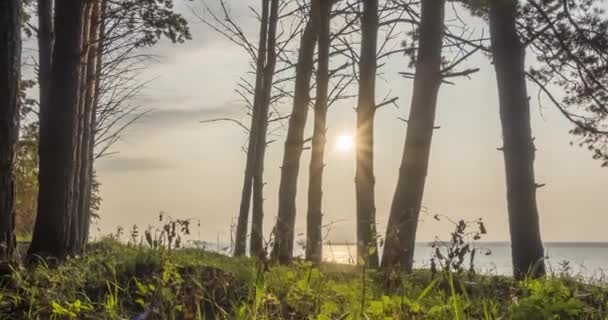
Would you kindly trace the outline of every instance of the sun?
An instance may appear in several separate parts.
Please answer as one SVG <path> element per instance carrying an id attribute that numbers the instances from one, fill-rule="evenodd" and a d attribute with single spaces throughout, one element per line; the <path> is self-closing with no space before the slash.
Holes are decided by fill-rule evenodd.
<path id="1" fill-rule="evenodd" d="M 336 150 L 340 152 L 351 152 L 354 147 L 354 140 L 352 135 L 344 134 L 343 134 L 339 136 L 338 137 L 336 141 Z"/>

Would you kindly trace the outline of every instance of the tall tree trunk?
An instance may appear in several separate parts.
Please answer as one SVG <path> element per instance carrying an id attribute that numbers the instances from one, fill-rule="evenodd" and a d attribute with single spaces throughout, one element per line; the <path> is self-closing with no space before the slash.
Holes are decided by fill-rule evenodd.
<path id="1" fill-rule="evenodd" d="M 100 0 L 99 13 L 93 17 L 98 20 L 94 25 L 98 25 L 97 40 L 96 45 L 93 52 L 89 52 L 89 55 L 95 53 L 95 62 L 92 81 L 93 81 L 92 92 L 87 91 L 87 96 L 92 93 L 90 123 L 88 129 L 89 133 L 88 137 L 87 156 L 88 163 L 86 175 L 87 179 L 85 202 L 85 213 L 87 217 L 81 221 L 83 225 L 82 230 L 84 242 L 88 239 L 89 235 L 92 209 L 92 199 L 94 176 L 95 149 L 97 122 L 97 113 L 100 103 L 100 95 L 101 77 L 104 59 L 104 46 L 106 35 L 106 16 L 108 0 Z"/>
<path id="2" fill-rule="evenodd" d="M 377 42 L 379 23 L 377 0 L 364 1 L 361 22 L 361 50 L 359 66 L 359 89 L 357 111 L 356 158 L 356 171 L 355 175 L 356 191 L 357 235 L 357 255 L 358 263 L 363 263 L 371 267 L 378 267 L 378 258 L 376 232 L 375 205 L 375 183 L 373 159 L 374 155 L 374 120 L 376 107 L 375 100 L 375 87 L 377 67 Z"/>
<path id="3" fill-rule="evenodd" d="M 422 1 L 420 34 L 412 99 L 405 143 L 398 181 L 391 208 L 388 224 L 382 263 L 382 268 L 403 268 L 408 272 L 412 270 L 418 221 L 428 168 L 436 112 L 438 92 L 441 84 L 441 59 L 444 22 L 445 0 Z"/>
<path id="4" fill-rule="evenodd" d="M 76 116 L 76 137 L 74 157 L 73 187 L 71 210 L 72 221 L 71 225 L 69 241 L 72 253 L 80 253 L 82 241 L 82 230 L 81 215 L 79 211 L 81 201 L 85 191 L 81 189 L 80 174 L 84 164 L 84 158 L 82 158 L 83 149 L 85 117 L 85 98 L 88 78 L 87 75 L 88 53 L 92 6 L 92 2 L 86 2 L 83 14 L 83 23 L 81 35 L 82 41 L 80 69 L 79 98 Z"/>
<path id="5" fill-rule="evenodd" d="M 256 78 L 254 96 L 254 100 L 252 108 L 252 116 L 250 129 L 245 172 L 238 218 L 235 239 L 234 256 L 242 256 L 246 254 L 246 248 L 249 214 L 252 198 L 252 191 L 257 154 L 256 149 L 258 140 L 259 130 L 258 126 L 260 121 L 258 119 L 261 115 L 263 92 L 264 69 L 266 58 L 266 50 L 268 31 L 268 26 L 269 8 L 270 0 L 262 0 L 262 12 L 260 24 L 258 51 L 256 66 Z"/>
<path id="6" fill-rule="evenodd" d="M 69 252 L 68 241 L 71 219 L 72 175 L 74 171 L 74 156 L 76 137 L 76 114 L 78 106 L 80 73 L 81 35 L 83 15 L 84 1 L 80 0 L 56 0 L 55 15 L 55 32 L 56 36 L 53 53 L 53 63 L 50 87 L 50 101 L 49 108 L 41 110 L 40 117 L 40 132 L 39 151 L 40 161 L 38 210 L 32 242 L 29 251 L 30 255 L 51 256 L 63 259 Z"/>
<path id="7" fill-rule="evenodd" d="M 329 73 L 329 58 L 331 42 L 330 29 L 331 11 L 332 5 L 331 1 L 322 1 L 320 8 L 320 18 L 318 34 L 318 51 L 317 86 L 314 114 L 314 126 L 309 174 L 307 225 L 306 259 L 318 266 L 322 260 L 322 220 L 323 216 L 322 207 L 322 188 L 324 164 L 324 158 L 327 128 L 326 123 L 328 105 Z"/>
<path id="8" fill-rule="evenodd" d="M 299 169 L 304 140 L 304 133 L 310 101 L 311 78 L 313 69 L 314 53 L 319 22 L 319 8 L 321 0 L 311 0 L 310 16 L 301 39 L 298 60 L 296 68 L 294 99 L 292 112 L 290 117 L 281 171 L 281 178 L 279 188 L 279 201 L 277 223 L 275 233 L 275 240 L 272 254 L 273 258 L 283 265 L 291 262 L 293 253 L 294 235 L 296 212 L 296 198 Z"/>
<path id="9" fill-rule="evenodd" d="M 91 126 L 93 115 L 93 107 L 95 90 L 96 68 L 97 49 L 99 38 L 98 36 L 100 23 L 99 14 L 99 1 L 95 1 L 91 4 L 90 21 L 90 27 L 86 52 L 87 56 L 86 61 L 86 77 L 83 83 L 85 87 L 83 94 L 82 105 L 83 117 L 81 145 L 80 148 L 80 157 L 81 165 L 78 173 L 79 177 L 79 185 L 80 195 L 78 203 L 77 213 L 79 218 L 80 246 L 82 249 L 87 241 L 88 233 L 85 229 L 87 225 L 86 220 L 90 220 L 90 186 L 92 178 L 92 170 L 90 169 L 93 159 L 89 157 L 92 131 Z"/>
<path id="10" fill-rule="evenodd" d="M 38 0 L 38 33 L 37 31 L 39 52 L 38 61 L 39 100 L 40 110 L 48 108 L 50 101 L 50 82 L 52 63 L 52 54 L 54 38 L 53 33 L 53 0 Z"/>
<path id="11" fill-rule="evenodd" d="M 21 0 L 3 0 L 0 4 L 0 53 L 0 261 L 11 261 L 16 242 L 14 233 L 15 219 L 15 186 L 14 169 L 17 144 L 19 136 L 19 108 L 21 57 Z"/>
<path id="12" fill-rule="evenodd" d="M 268 126 L 268 120 L 273 84 L 274 75 L 276 64 L 276 37 L 278 20 L 279 0 L 271 0 L 267 39 L 266 54 L 266 62 L 263 71 L 263 95 L 260 110 L 261 115 L 258 119 L 258 125 L 259 131 L 257 137 L 255 152 L 256 151 L 253 179 L 253 205 L 250 244 L 250 252 L 251 256 L 261 256 L 265 254 L 264 249 L 263 227 L 264 211 L 263 203 L 264 201 L 263 191 L 264 185 L 264 162 L 267 143 L 266 139 Z"/>
<path id="13" fill-rule="evenodd" d="M 525 76 L 525 49 L 518 36 L 516 29 L 517 0 L 505 0 L 503 1 L 490 1 L 490 9 L 489 16 L 493 57 L 498 87 L 501 123 L 504 146 L 503 148 L 506 173 L 507 196 L 512 252 L 513 269 L 514 277 L 520 279 L 529 274 L 535 277 L 544 275 L 545 269 L 543 260 L 544 254 L 539 225 L 539 217 L 536 200 L 536 185 L 534 171 L 535 147 L 533 141 L 531 130 L 529 98 Z"/>

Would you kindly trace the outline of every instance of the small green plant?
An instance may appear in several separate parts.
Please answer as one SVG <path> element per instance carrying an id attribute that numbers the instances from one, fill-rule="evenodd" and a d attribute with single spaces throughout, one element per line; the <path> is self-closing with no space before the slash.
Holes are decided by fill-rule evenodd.
<path id="1" fill-rule="evenodd" d="M 184 311 L 184 306 L 180 299 L 182 294 L 184 281 L 181 274 L 178 271 L 176 265 L 167 260 L 164 261 L 161 274 L 152 276 L 151 282 L 146 282 L 135 279 L 136 291 L 136 297 L 135 302 L 143 309 L 159 316 L 167 316 L 171 319 L 178 319 L 180 314 Z"/>
<path id="2" fill-rule="evenodd" d="M 163 226 L 155 228 L 151 226 L 144 232 L 145 238 L 145 243 L 150 247 L 154 249 L 165 249 L 170 251 L 173 249 L 179 249 L 182 245 L 183 237 L 189 235 L 190 235 L 190 225 L 193 220 L 189 219 L 175 219 L 163 212 L 159 212 L 159 221 Z M 132 239 L 137 237 L 138 233 L 137 227 L 133 227 L 131 234 Z"/>
<path id="3" fill-rule="evenodd" d="M 450 241 L 447 242 L 436 239 L 431 245 L 434 251 L 431 261 L 431 271 L 436 274 L 439 269 L 445 272 L 463 273 L 466 267 L 465 263 L 468 262 L 468 269 L 469 273 L 475 273 L 475 259 L 477 252 L 481 250 L 483 254 L 489 255 L 492 252 L 488 250 L 482 250 L 475 246 L 475 242 L 481 239 L 482 235 L 488 234 L 482 219 L 471 221 L 459 220 L 457 223 L 444 216 L 450 222 L 454 225 L 454 230 L 451 234 Z M 433 217 L 439 222 L 441 218 L 438 214 Z"/>
<path id="4" fill-rule="evenodd" d="M 89 312 L 95 310 L 91 304 L 81 302 L 81 300 L 77 300 L 73 302 L 68 302 L 62 303 L 54 301 L 52 303 L 52 314 L 51 319 L 61 319 L 66 318 L 73 319 L 77 319 L 81 313 L 85 312 Z"/>

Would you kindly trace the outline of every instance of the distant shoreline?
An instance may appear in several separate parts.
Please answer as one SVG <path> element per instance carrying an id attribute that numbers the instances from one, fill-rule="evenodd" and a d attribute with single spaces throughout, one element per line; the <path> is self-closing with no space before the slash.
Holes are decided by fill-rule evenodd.
<path id="1" fill-rule="evenodd" d="M 608 241 L 547 241 L 542 243 L 546 246 L 557 247 L 608 247 Z M 509 246 L 511 242 L 507 241 L 477 241 L 476 244 L 488 246 Z M 357 244 L 354 242 L 338 242 L 328 241 L 323 244 L 326 246 L 354 246 Z M 417 242 L 415 246 L 427 246 L 433 244 L 432 240 L 427 242 Z"/>

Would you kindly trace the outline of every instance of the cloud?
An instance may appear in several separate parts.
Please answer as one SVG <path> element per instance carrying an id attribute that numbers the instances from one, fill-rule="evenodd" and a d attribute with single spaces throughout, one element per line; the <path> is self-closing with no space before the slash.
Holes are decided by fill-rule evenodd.
<path id="1" fill-rule="evenodd" d="M 113 157 L 111 156 L 106 158 L 101 158 L 97 163 L 97 169 L 101 172 L 118 172 L 120 173 L 129 172 L 156 171 L 170 169 L 171 165 L 167 162 L 158 159 L 131 157 Z"/>
<path id="2" fill-rule="evenodd" d="M 221 117 L 233 117 L 244 109 L 236 103 L 223 103 L 225 104 L 210 108 L 197 108 L 187 109 L 183 108 L 177 109 L 165 109 L 153 110 L 148 113 L 140 120 L 139 125 L 144 126 L 153 126 L 156 128 L 163 128 L 176 127 L 191 124 L 197 124 L 202 120 L 211 119 Z"/>

